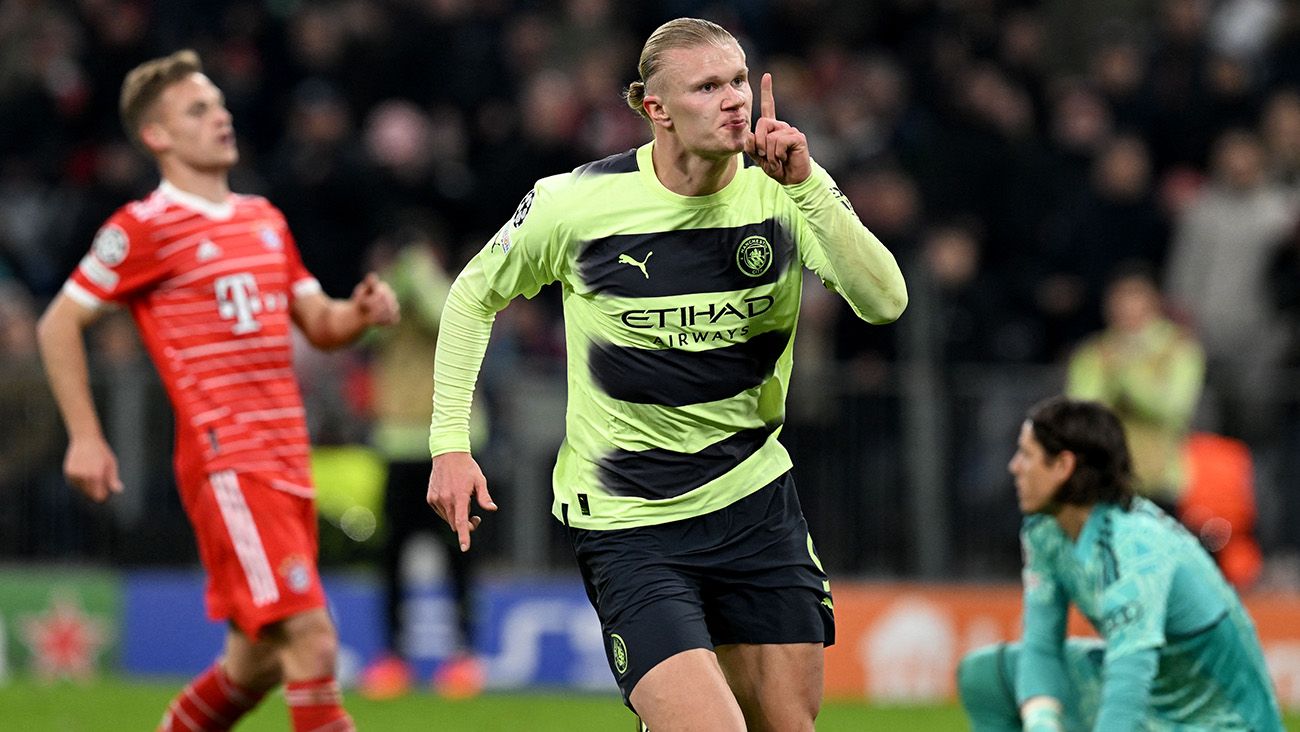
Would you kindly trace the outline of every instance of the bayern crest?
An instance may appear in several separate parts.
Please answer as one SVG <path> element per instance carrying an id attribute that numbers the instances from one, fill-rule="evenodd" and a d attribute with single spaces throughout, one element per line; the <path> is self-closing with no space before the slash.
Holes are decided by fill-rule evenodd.
<path id="1" fill-rule="evenodd" d="M 752 277 L 758 277 L 767 272 L 771 265 L 773 257 L 772 247 L 767 239 L 761 236 L 751 236 L 744 239 L 737 248 L 736 259 L 739 269 L 746 275 Z"/>

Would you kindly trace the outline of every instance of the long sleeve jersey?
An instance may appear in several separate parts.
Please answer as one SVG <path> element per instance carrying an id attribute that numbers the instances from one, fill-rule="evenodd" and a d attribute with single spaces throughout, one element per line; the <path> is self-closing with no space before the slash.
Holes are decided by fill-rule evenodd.
<path id="1" fill-rule="evenodd" d="M 907 302 L 904 281 L 893 256 L 861 223 L 829 175 L 819 167 L 802 183 L 784 187 L 758 169 L 738 163 L 734 178 L 718 193 L 685 197 L 665 189 L 654 173 L 651 144 L 539 181 L 512 216 L 457 277 L 445 308 L 435 363 L 435 402 L 430 444 L 432 455 L 468 449 L 467 429 L 471 396 L 496 313 L 517 296 L 533 297 L 544 285 L 558 282 L 562 289 L 568 365 L 566 432 L 554 473 L 554 515 L 573 527 L 609 530 L 668 522 L 717 510 L 764 486 L 790 468 L 790 458 L 777 439 L 783 422 L 804 266 L 813 271 L 866 321 L 882 323 L 896 319 Z"/>

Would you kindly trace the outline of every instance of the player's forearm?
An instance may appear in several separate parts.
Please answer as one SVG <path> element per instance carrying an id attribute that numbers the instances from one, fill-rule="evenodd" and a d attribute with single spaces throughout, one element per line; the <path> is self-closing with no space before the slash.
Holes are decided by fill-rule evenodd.
<path id="1" fill-rule="evenodd" d="M 1141 729 L 1149 705 L 1150 689 L 1158 669 L 1158 653 L 1154 648 L 1121 656 L 1113 660 L 1108 658 L 1103 671 L 1103 682 L 1100 705 L 1094 729 L 1098 732 L 1124 732 Z"/>
<path id="2" fill-rule="evenodd" d="M 366 331 L 370 324 L 357 304 L 350 300 L 328 299 L 324 307 L 318 309 L 313 317 L 303 320 L 300 325 L 304 335 L 313 346 L 322 350 L 332 350 L 351 344 Z"/>
<path id="3" fill-rule="evenodd" d="M 1064 698 L 1069 688 L 1064 659 L 1064 642 L 1066 626 L 1067 607 L 1061 600 L 1059 590 L 1051 589 L 1052 600 L 1027 598 L 1024 607 L 1021 658 L 1017 671 L 1016 686 L 1017 699 L 1022 704 L 1036 696 L 1046 696 L 1058 699 Z M 1034 590 L 1046 595 L 1049 589 L 1045 584 Z"/>
<path id="4" fill-rule="evenodd" d="M 895 258 L 882 242 L 861 223 L 827 172 L 819 166 L 814 166 L 813 174 L 802 183 L 786 187 L 786 191 L 802 212 L 812 234 L 824 252 L 825 271 L 817 273 L 846 299 L 860 318 L 875 324 L 892 322 L 901 315 L 908 302 L 905 280 Z"/>
<path id="5" fill-rule="evenodd" d="M 485 306 L 472 295 L 465 281 L 458 280 L 452 287 L 443 310 L 434 366 L 434 401 L 429 443 L 431 455 L 436 456 L 450 452 L 470 452 L 469 421 L 474 388 L 489 342 L 495 311 Z"/>
<path id="6" fill-rule="evenodd" d="M 37 327 L 37 338 L 41 357 L 47 379 L 65 424 L 70 440 L 87 439 L 103 439 L 102 426 L 94 406 L 93 398 L 89 383 L 89 372 L 84 342 L 84 323 L 77 317 L 72 305 L 61 297 L 56 299 L 40 320 Z"/>

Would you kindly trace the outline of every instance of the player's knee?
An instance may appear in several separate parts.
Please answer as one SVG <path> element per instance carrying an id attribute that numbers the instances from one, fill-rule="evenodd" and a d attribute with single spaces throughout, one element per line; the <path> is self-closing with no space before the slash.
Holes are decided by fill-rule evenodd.
<path id="1" fill-rule="evenodd" d="M 976 649 L 966 654 L 959 663 L 956 673 L 956 683 L 959 697 L 964 706 L 969 707 L 972 700 L 985 698 L 992 684 L 996 683 L 998 671 L 997 663 L 1000 645 L 991 645 Z"/>
<path id="2" fill-rule="evenodd" d="M 293 618 L 285 622 L 285 650 L 296 658 L 301 665 L 321 669 L 323 675 L 332 673 L 338 654 L 339 643 L 337 633 L 333 625 L 324 614 Z"/>

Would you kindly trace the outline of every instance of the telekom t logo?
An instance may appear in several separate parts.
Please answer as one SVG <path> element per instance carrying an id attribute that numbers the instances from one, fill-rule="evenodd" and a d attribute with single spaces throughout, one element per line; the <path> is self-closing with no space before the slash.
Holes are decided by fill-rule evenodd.
<path id="1" fill-rule="evenodd" d="M 255 316 L 263 310 L 263 305 L 259 297 L 255 277 L 250 273 L 245 272 L 221 277 L 215 280 L 215 290 L 218 303 L 219 314 L 222 318 L 236 320 L 231 332 L 237 335 L 241 335 L 258 331 L 262 328 Z"/>

